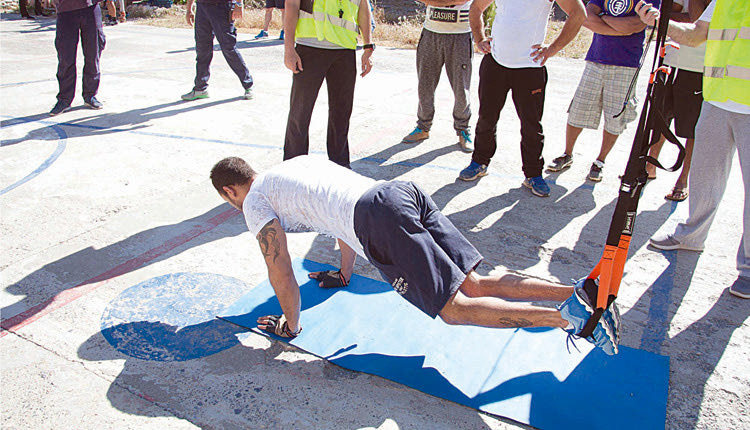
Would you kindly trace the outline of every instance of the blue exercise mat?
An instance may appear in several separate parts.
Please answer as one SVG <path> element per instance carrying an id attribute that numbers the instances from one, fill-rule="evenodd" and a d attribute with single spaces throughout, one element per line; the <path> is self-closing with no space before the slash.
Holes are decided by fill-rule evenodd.
<path id="1" fill-rule="evenodd" d="M 324 289 L 307 277 L 308 272 L 335 269 L 331 266 L 297 258 L 292 265 L 301 290 L 303 333 L 289 343 L 345 368 L 380 376 L 429 394 L 543 429 L 599 428 L 616 429 L 664 429 L 668 389 L 669 357 L 621 346 L 618 356 L 609 357 L 583 340 L 578 340 L 575 347 L 566 348 L 566 333 L 558 329 L 493 329 L 464 326 L 450 326 L 438 319 L 431 319 L 402 298 L 386 283 L 357 275 L 353 276 L 349 286 L 341 289 Z M 264 281 L 220 314 L 222 318 L 262 334 L 269 335 L 255 328 L 258 316 L 282 313 L 269 281 Z"/>

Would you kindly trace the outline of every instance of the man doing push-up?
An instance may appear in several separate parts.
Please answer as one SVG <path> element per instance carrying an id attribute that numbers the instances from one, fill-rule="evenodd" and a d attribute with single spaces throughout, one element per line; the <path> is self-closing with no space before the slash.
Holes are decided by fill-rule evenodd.
<path id="1" fill-rule="evenodd" d="M 214 165 L 210 176 L 214 186 L 224 200 L 243 212 L 250 232 L 257 238 L 268 269 L 270 281 L 284 314 L 259 317 L 257 321 L 259 328 L 283 337 L 295 337 L 301 332 L 300 315 L 301 299 L 287 247 L 286 232 L 314 231 L 337 239 L 341 250 L 341 270 L 311 273 L 310 277 L 319 280 L 321 287 L 343 287 L 349 283 L 357 254 L 367 257 L 399 294 L 422 311 L 434 318 L 439 315 L 447 324 L 505 328 L 528 327 L 561 327 L 571 334 L 579 333 L 592 313 L 590 301 L 583 289 L 510 274 L 498 276 L 483 276 L 473 271 L 482 260 L 481 255 L 440 211 L 430 197 L 412 182 L 394 181 L 375 181 L 320 157 L 305 155 L 285 161 L 263 173 L 256 172 L 243 160 L 236 157 L 225 158 Z M 609 354 L 616 354 L 619 337 L 619 317 L 613 304 L 600 320 L 590 341 Z M 563 302 L 557 309 L 522 303 L 516 301 L 546 301 Z"/>

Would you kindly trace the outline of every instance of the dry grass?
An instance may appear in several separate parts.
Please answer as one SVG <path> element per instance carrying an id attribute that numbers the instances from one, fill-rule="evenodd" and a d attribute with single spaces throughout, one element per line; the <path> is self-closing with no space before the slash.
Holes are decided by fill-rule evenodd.
<path id="1" fill-rule="evenodd" d="M 373 38 L 378 45 L 400 48 L 415 49 L 420 37 L 424 17 L 420 15 L 399 17 L 395 22 L 389 22 L 382 8 L 376 8 L 375 18 L 376 22 L 376 27 Z M 185 20 L 185 8 L 181 5 L 176 5 L 169 9 L 158 8 L 152 11 L 149 17 L 149 8 L 143 10 L 129 11 L 130 16 L 140 23 L 157 26 L 172 28 L 189 28 Z M 256 7 L 246 7 L 242 21 L 237 24 L 238 31 L 244 33 L 256 33 L 262 28 L 265 15 L 265 9 Z M 580 58 L 584 57 L 592 38 L 592 31 L 582 28 L 576 38 L 558 54 L 563 57 Z M 563 26 L 562 22 L 551 21 L 548 28 L 547 42 L 552 41 L 559 33 Z M 274 11 L 270 28 L 276 34 L 282 28 L 281 15 L 278 11 Z"/>

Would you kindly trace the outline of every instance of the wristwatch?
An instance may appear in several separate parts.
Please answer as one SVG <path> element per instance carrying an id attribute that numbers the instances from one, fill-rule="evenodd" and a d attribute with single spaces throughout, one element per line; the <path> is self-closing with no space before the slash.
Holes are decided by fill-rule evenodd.
<path id="1" fill-rule="evenodd" d="M 370 49 L 374 50 L 376 46 L 377 45 L 370 43 L 372 44 L 365 44 L 363 45 L 363 49 Z"/>

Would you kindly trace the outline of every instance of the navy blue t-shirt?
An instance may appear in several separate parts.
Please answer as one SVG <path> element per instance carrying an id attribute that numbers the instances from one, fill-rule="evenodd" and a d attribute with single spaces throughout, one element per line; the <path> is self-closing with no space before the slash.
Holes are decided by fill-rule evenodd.
<path id="1" fill-rule="evenodd" d="M 645 35 L 645 30 L 626 36 L 614 36 L 595 34 L 585 59 L 596 63 L 629 67 L 638 67 L 643 50 Z M 599 6 L 604 14 L 616 17 L 624 17 L 637 15 L 633 9 L 639 0 L 592 0 L 588 3 Z M 646 0 L 656 8 L 660 8 L 661 0 Z"/>

